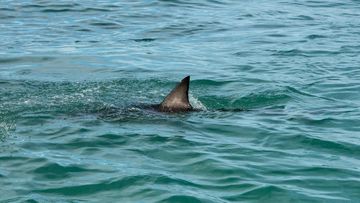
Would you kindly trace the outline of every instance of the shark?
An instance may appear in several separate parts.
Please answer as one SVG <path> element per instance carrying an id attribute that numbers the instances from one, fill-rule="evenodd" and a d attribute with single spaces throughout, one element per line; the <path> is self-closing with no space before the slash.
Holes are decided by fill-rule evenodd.
<path id="1" fill-rule="evenodd" d="M 202 111 L 202 109 L 194 108 L 189 101 L 189 94 L 190 76 L 186 76 L 167 94 L 161 103 L 155 104 L 136 104 L 126 108 L 114 107 L 105 107 L 99 110 L 101 118 L 112 120 L 126 120 L 133 117 L 137 118 L 138 117 L 150 115 L 157 115 L 152 113 L 158 112 L 162 114 L 182 113 L 195 112 Z M 225 112 L 232 111 L 230 112 L 244 111 L 244 109 L 229 109 L 221 108 L 214 111 Z"/>
<path id="2" fill-rule="evenodd" d="M 189 101 L 189 94 L 190 76 L 186 76 L 177 84 L 163 100 L 161 103 L 155 104 L 136 104 L 126 108 L 117 107 L 113 106 L 107 106 L 102 108 L 96 111 L 99 113 L 99 117 L 104 119 L 111 120 L 121 120 L 125 118 L 140 117 L 146 115 L 155 115 L 151 112 L 168 113 L 184 113 L 192 111 L 199 111 L 199 109 L 194 108 Z"/>
<path id="3" fill-rule="evenodd" d="M 181 80 L 181 82 L 176 85 L 172 90 L 164 99 L 160 104 L 151 106 L 153 110 L 160 112 L 174 113 L 183 112 L 197 111 L 201 111 L 201 109 L 194 108 L 190 103 L 188 94 L 189 92 L 190 76 L 187 76 Z M 221 109 L 217 109 L 214 111 L 227 112 L 233 112 L 246 111 L 245 109 L 241 108 L 231 108 L 233 109 L 219 108 Z"/>
<path id="4" fill-rule="evenodd" d="M 187 76 L 181 80 L 181 82 L 176 85 L 172 90 L 164 99 L 160 104 L 155 105 L 151 106 L 156 110 L 160 112 L 184 112 L 193 111 L 195 110 L 191 105 L 189 101 L 189 96 L 188 96 L 190 80 L 190 76 Z"/>

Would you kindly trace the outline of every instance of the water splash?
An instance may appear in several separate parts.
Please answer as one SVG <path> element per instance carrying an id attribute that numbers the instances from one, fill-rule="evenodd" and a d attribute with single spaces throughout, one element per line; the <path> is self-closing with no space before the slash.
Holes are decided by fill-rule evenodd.
<path id="1" fill-rule="evenodd" d="M 191 94 L 189 94 L 189 99 L 191 104 L 195 109 L 199 109 L 205 111 L 207 110 L 206 106 L 199 100 L 196 98 Z"/>
<path id="2" fill-rule="evenodd" d="M 0 122 L 0 141 L 3 141 L 12 134 L 10 133 L 13 132 L 16 128 L 16 124 L 13 122 L 7 122 L 4 121 Z"/>

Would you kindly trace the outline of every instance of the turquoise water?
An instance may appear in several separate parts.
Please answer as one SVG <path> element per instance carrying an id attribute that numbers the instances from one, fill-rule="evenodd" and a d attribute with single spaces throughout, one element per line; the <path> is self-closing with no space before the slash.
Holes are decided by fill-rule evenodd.
<path id="1" fill-rule="evenodd" d="M 132 1 L 12 1 L 0 0 L 0 202 L 262 202 L 360 202 L 360 4 L 354 0 L 294 1 L 166 0 Z M 157 104 L 185 75 L 191 75 L 190 94 L 192 105 L 203 110 L 189 113 L 169 114 L 143 110 L 139 104 Z"/>

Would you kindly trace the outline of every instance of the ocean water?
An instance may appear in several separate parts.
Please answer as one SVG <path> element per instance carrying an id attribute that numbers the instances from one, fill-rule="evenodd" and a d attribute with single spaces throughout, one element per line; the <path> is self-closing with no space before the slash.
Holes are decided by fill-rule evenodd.
<path id="1" fill-rule="evenodd" d="M 69 1 L 26 0 L 20 1 L 0 0 L 0 202 L 360 202 L 360 2 L 355 0 L 292 0 L 258 1 L 204 0 Z M 178 81 L 187 75 L 191 76 L 190 93 L 191 103 L 202 111 L 186 113 L 161 113 L 142 109 L 140 104 L 155 104 L 160 102 Z"/>

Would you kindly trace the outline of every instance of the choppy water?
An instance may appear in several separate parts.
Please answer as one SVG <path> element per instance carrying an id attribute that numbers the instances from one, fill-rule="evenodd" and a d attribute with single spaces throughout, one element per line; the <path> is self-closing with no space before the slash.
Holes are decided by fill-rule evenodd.
<path id="1" fill-rule="evenodd" d="M 355 0 L 299 1 L 152 0 L 146 1 L 2 1 L 0 8 L 0 202 L 235 202 L 239 201 L 270 202 L 360 202 L 360 12 L 360 2 Z M 186 75 L 191 75 L 191 102 L 204 111 L 181 114 L 165 114 L 141 110 L 135 105 L 158 103 L 179 80 Z"/>

